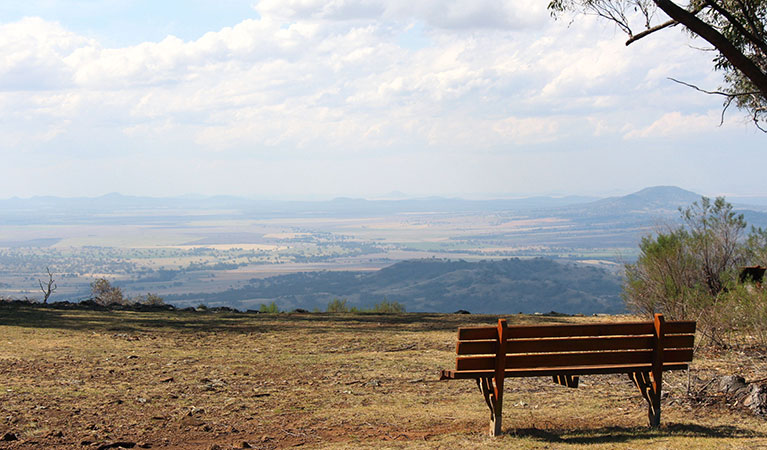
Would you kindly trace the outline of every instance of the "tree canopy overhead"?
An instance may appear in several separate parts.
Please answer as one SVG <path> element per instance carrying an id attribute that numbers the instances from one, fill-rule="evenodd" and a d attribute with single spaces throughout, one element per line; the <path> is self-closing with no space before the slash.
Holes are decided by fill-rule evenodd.
<path id="1" fill-rule="evenodd" d="M 627 45 L 663 29 L 681 24 L 692 34 L 706 40 L 715 52 L 714 68 L 723 72 L 724 84 L 720 90 L 708 91 L 694 87 L 705 92 L 724 96 L 724 112 L 732 104 L 748 112 L 757 127 L 763 131 L 767 132 L 767 84 L 767 0 L 692 0 L 686 5 L 681 5 L 671 0 L 550 0 L 548 7 L 555 17 L 565 12 L 592 14 L 613 22 L 628 36 Z"/>

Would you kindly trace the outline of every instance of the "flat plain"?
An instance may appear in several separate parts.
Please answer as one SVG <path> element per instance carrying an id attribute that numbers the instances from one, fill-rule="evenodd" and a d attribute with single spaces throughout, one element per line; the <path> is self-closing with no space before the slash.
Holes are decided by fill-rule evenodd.
<path id="1" fill-rule="evenodd" d="M 0 298 L 40 298 L 39 280 L 46 278 L 48 268 L 55 274 L 57 285 L 56 300 L 78 301 L 90 297 L 90 283 L 102 276 L 121 286 L 128 297 L 143 295 L 149 292 L 162 296 L 217 292 L 244 286 L 252 279 L 306 271 L 338 270 L 359 271 L 377 270 L 403 260 L 426 258 L 461 259 L 471 261 L 511 258 L 547 257 L 570 261 L 586 260 L 611 270 L 637 250 L 625 243 L 620 246 L 578 246 L 583 231 L 571 231 L 566 220 L 553 218 L 502 217 L 488 213 L 431 213 L 426 212 L 371 217 L 313 218 L 187 220 L 182 218 L 165 224 L 106 223 L 54 225 L 0 225 Z M 606 230 L 596 226 L 585 234 L 594 240 Z M 557 234 L 557 240 L 549 242 L 545 236 Z M 575 241 L 566 243 L 565 236 L 571 236 Z"/>
<path id="2" fill-rule="evenodd" d="M 0 435 L 16 439 L 0 442 L 0 449 L 152 448 L 156 449 L 311 448 L 607 448 L 767 448 L 767 422 L 729 404 L 715 392 L 715 376 L 738 373 L 750 380 L 764 371 L 764 357 L 753 352 L 716 352 L 703 348 L 698 350 L 690 373 L 676 371 L 665 376 L 662 427 L 656 430 L 646 428 L 646 403 L 625 376 L 585 376 L 579 389 L 568 389 L 543 378 L 511 380 L 506 384 L 503 437 L 487 437 L 489 413 L 473 381 L 438 381 L 439 371 L 453 367 L 457 326 L 494 324 L 497 316 L 428 314 L 250 314 L 60 310 L 36 307 L 9 307 L 0 305 Z M 568 323 L 637 319 L 629 316 L 559 317 L 508 315 L 509 323 Z"/>

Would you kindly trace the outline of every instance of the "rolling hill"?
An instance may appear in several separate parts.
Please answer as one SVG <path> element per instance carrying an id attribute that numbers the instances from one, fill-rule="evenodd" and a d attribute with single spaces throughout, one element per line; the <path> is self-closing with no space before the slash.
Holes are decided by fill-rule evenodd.
<path id="1" fill-rule="evenodd" d="M 402 303 L 410 311 L 451 312 L 461 309 L 479 313 L 529 313 L 554 311 L 571 314 L 616 313 L 625 312 L 620 296 L 620 278 L 602 269 L 581 265 L 560 263 L 544 258 L 514 259 L 495 261 L 468 262 L 433 259 L 403 261 L 375 272 L 333 271 L 306 272 L 252 280 L 247 286 L 218 293 L 167 296 L 166 300 L 179 305 L 196 305 L 200 304 L 235 307 L 241 309 L 258 308 L 259 304 L 274 301 L 281 308 L 287 310 L 296 308 L 324 310 L 329 301 L 335 298 L 346 299 L 351 306 L 369 307 L 385 299 Z"/>

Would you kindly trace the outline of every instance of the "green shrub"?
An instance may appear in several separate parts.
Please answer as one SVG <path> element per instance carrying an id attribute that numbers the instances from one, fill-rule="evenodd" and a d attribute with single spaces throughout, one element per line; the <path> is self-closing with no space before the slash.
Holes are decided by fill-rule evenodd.
<path id="1" fill-rule="evenodd" d="M 370 311 L 376 313 L 402 313 L 406 312 L 405 306 L 397 301 L 391 302 L 385 299 L 381 302 L 376 304 Z"/>
<path id="2" fill-rule="evenodd" d="M 661 311 L 669 320 L 688 319 L 697 320 L 699 330 L 707 342 L 722 347 L 737 345 L 767 345 L 767 291 L 756 283 L 740 284 L 737 276 L 744 265 L 765 265 L 767 254 L 767 231 L 755 228 L 746 236 L 746 223 L 742 214 L 737 214 L 721 196 L 714 201 L 704 197 L 687 209 L 680 209 L 683 226 L 671 228 L 641 239 L 640 254 L 636 262 L 625 266 L 623 297 L 629 309 L 644 316 Z"/>
<path id="3" fill-rule="evenodd" d="M 108 306 L 114 304 L 125 304 L 128 302 L 124 297 L 120 287 L 112 286 L 108 280 L 104 278 L 100 278 L 91 283 L 91 289 L 94 300 L 101 305 Z"/>
<path id="4" fill-rule="evenodd" d="M 280 310 L 274 301 L 273 301 L 267 305 L 265 304 L 261 304 L 259 310 L 259 312 L 264 313 L 272 313 L 274 314 L 282 312 Z"/>
<path id="5" fill-rule="evenodd" d="M 326 311 L 330 313 L 341 313 L 356 312 L 356 307 L 354 311 L 350 311 L 349 307 L 347 305 L 347 299 L 342 299 L 335 298 L 328 303 Z"/>
<path id="6" fill-rule="evenodd" d="M 136 302 L 144 305 L 153 306 L 161 306 L 165 305 L 164 299 L 156 294 L 148 293 L 143 297 L 140 296 L 136 298 Z"/>

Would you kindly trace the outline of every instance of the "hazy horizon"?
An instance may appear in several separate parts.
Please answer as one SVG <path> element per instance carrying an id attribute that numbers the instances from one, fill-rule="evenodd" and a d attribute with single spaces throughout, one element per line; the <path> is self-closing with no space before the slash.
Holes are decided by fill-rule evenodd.
<path id="1" fill-rule="evenodd" d="M 537 197 L 546 198 L 560 198 L 577 197 L 599 199 L 629 195 L 649 188 L 666 187 L 674 187 L 712 198 L 719 196 L 730 198 L 746 199 L 750 198 L 767 200 L 767 191 L 757 192 L 724 193 L 718 192 L 711 193 L 679 186 L 647 186 L 636 190 L 626 191 L 615 189 L 603 192 L 581 193 L 543 192 L 526 194 L 514 193 L 475 193 L 471 194 L 453 193 L 437 193 L 415 194 L 400 191 L 360 196 L 349 193 L 333 195 L 312 194 L 287 196 L 271 195 L 248 195 L 237 193 L 219 193 L 219 194 L 192 192 L 175 195 L 142 195 L 120 192 L 108 192 L 88 195 L 64 196 L 53 193 L 40 195 L 0 197 L 0 200 L 7 200 L 18 199 L 25 200 L 48 197 L 65 199 L 90 198 L 98 198 L 116 195 L 126 197 L 152 198 L 156 199 L 171 198 L 199 198 L 228 197 L 259 201 L 329 201 L 343 199 L 366 200 L 370 201 L 381 200 L 415 200 L 433 198 L 469 200 L 481 201 L 486 200 L 516 200 L 533 199 Z"/>

